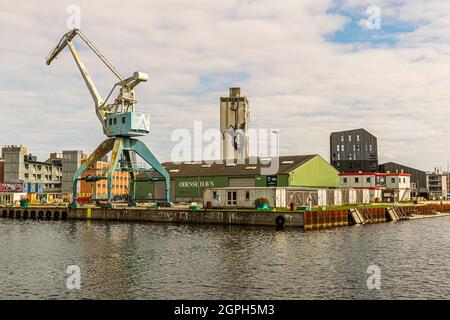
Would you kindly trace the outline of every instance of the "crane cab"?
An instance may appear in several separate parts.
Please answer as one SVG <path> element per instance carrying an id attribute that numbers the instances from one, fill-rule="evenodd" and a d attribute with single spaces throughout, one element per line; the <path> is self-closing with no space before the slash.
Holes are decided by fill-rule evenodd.
<path id="1" fill-rule="evenodd" d="M 133 112 L 127 112 L 123 113 L 110 114 L 106 115 L 105 124 L 105 134 L 109 137 L 113 137 L 120 136 L 129 137 L 144 136 L 150 132 L 150 118 L 148 114 L 139 113 Z"/>

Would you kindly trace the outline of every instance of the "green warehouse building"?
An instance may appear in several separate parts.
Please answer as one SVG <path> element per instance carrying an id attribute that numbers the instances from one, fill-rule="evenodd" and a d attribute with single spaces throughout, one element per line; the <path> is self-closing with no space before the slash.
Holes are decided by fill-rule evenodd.
<path id="1" fill-rule="evenodd" d="M 277 174 L 267 175 L 261 174 L 263 168 L 269 168 L 262 159 L 256 164 L 247 164 L 252 162 L 246 161 L 246 164 L 227 164 L 183 163 L 179 164 L 173 163 L 162 163 L 171 176 L 171 201 L 176 202 L 202 201 L 204 188 L 241 187 L 294 187 L 317 188 L 339 188 L 339 172 L 319 155 L 297 155 L 295 156 L 280 156 Z M 138 174 L 136 185 L 136 197 L 138 201 L 160 200 L 164 199 L 164 181 L 155 171 Z"/>

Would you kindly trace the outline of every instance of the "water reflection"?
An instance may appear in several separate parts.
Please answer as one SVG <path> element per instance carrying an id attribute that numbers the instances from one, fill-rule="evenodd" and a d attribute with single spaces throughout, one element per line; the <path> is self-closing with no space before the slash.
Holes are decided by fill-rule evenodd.
<path id="1" fill-rule="evenodd" d="M 450 219 L 442 218 L 411 222 L 403 222 L 309 232 L 293 229 L 278 231 L 271 228 L 190 225 L 82 222 L 28 221 L 0 219 L 0 298 L 127 299 L 305 299 L 328 298 L 336 299 L 449 298 L 450 282 L 447 277 L 450 270 L 449 236 L 446 231 L 450 225 Z M 66 288 L 66 267 L 73 264 L 79 265 L 82 273 L 81 291 L 71 291 Z M 382 290 L 368 290 L 366 285 L 368 265 L 378 265 L 382 272 Z"/>

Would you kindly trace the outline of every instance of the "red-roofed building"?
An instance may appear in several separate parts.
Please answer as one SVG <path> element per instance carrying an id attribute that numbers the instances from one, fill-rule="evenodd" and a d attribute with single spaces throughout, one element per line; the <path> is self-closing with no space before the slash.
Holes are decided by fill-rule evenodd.
<path id="1" fill-rule="evenodd" d="M 401 173 L 389 173 L 367 172 L 344 172 L 339 174 L 340 178 L 340 184 L 341 188 L 364 189 L 368 189 L 370 192 L 370 202 L 386 201 L 388 202 L 399 201 L 409 201 L 411 198 L 411 181 L 410 183 L 411 174 Z"/>

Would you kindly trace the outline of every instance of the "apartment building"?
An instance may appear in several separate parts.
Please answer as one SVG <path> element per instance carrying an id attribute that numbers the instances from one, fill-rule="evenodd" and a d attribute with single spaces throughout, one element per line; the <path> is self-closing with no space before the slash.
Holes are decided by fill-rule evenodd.
<path id="1" fill-rule="evenodd" d="M 0 159 L 0 183 L 4 183 L 4 160 L 2 159 Z"/>
<path id="2" fill-rule="evenodd" d="M 435 168 L 433 172 L 427 173 L 427 187 L 429 191 L 429 200 L 443 200 L 447 199 L 448 195 L 448 187 L 447 176 L 441 168 Z"/>
<path id="3" fill-rule="evenodd" d="M 90 198 L 98 200 L 107 198 L 107 179 L 97 181 L 93 182 L 82 180 L 80 183 L 80 192 L 81 196 L 89 196 Z M 113 176 L 112 185 L 112 192 L 113 196 L 123 195 L 127 195 L 129 186 L 130 178 L 129 173 L 124 171 L 116 171 Z M 109 163 L 105 161 L 100 161 L 95 164 L 94 169 L 88 170 L 82 175 L 82 178 L 85 178 L 89 176 L 106 176 L 106 171 L 109 165 Z"/>
<path id="4" fill-rule="evenodd" d="M 62 154 L 62 175 L 61 192 L 69 197 L 73 191 L 73 176 L 76 171 L 81 165 L 82 161 L 86 159 L 87 155 L 80 150 L 64 150 Z M 80 193 L 79 185 L 77 192 Z"/>
<path id="5" fill-rule="evenodd" d="M 331 133 L 330 138 L 330 164 L 341 172 L 374 172 L 378 170 L 378 157 L 377 138 L 364 129 L 359 129 L 336 132 Z"/>
<path id="6" fill-rule="evenodd" d="M 23 146 L 7 146 L 2 148 L 2 157 L 4 160 L 4 170 L 3 177 L 4 183 L 9 183 L 13 184 L 20 183 L 23 185 L 23 191 L 27 193 L 46 193 L 48 194 L 61 192 L 62 167 L 61 160 L 61 156 L 53 153 L 47 161 L 38 161 L 36 157 L 28 153 L 27 148 Z"/>

